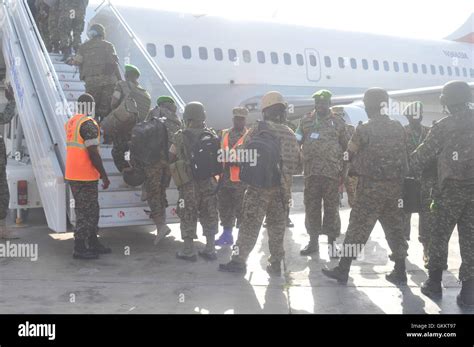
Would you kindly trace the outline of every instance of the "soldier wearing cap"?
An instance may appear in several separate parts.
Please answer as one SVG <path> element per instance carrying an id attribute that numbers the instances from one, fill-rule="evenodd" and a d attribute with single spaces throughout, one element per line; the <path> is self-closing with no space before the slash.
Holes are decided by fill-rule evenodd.
<path id="1" fill-rule="evenodd" d="M 300 254 L 306 256 L 318 252 L 319 248 L 318 237 L 323 234 L 328 236 L 329 256 L 334 257 L 336 253 L 335 239 L 340 235 L 339 196 L 339 186 L 343 175 L 344 153 L 347 147 L 348 140 L 344 121 L 339 117 L 333 116 L 330 109 L 332 93 L 326 90 L 321 90 L 312 95 L 315 101 L 315 110 L 301 119 L 299 126 L 296 133 L 299 142 L 302 146 L 305 183 L 304 200 L 306 216 L 305 225 L 310 238 L 308 245 L 301 250 Z M 325 217 L 321 218 L 323 204 Z"/>
<path id="2" fill-rule="evenodd" d="M 428 249 L 431 231 L 434 227 L 434 215 L 430 209 L 431 203 L 435 196 L 437 190 L 436 185 L 437 178 L 436 159 L 423 170 L 420 177 L 417 177 L 421 185 L 421 210 L 419 214 L 419 240 L 423 246 L 423 258 L 426 266 L 429 258 Z M 408 104 L 403 112 L 409 123 L 404 127 L 407 137 L 407 142 L 408 154 L 414 152 L 419 145 L 424 141 L 431 128 L 422 124 L 423 116 L 423 104 L 418 101 Z M 411 222 L 411 213 L 406 213 L 405 229 L 407 240 L 410 240 Z"/>
<path id="3" fill-rule="evenodd" d="M 136 103 L 138 111 L 138 117 L 137 122 L 145 120 L 150 110 L 151 98 L 148 92 L 143 87 L 139 85 L 140 70 L 134 65 L 127 64 L 125 67 L 125 81 L 118 81 L 115 86 L 114 92 L 112 96 L 111 105 L 112 110 L 118 107 L 126 97 L 131 97 Z M 112 155 L 117 169 L 121 172 L 130 166 L 125 157 L 125 153 L 129 150 L 130 132 L 113 134 L 113 144 Z"/>
<path id="4" fill-rule="evenodd" d="M 165 236 L 169 234 L 170 230 L 166 223 L 166 209 L 168 205 L 166 190 L 170 186 L 171 175 L 169 167 L 169 162 L 164 159 L 158 163 L 144 167 L 145 179 L 142 189 L 142 201 L 147 201 L 151 211 L 150 216 L 154 221 L 157 228 L 157 235 L 154 242 L 156 246 Z M 182 127 L 182 123 L 176 113 L 177 109 L 174 99 L 170 96 L 163 96 L 157 98 L 157 106 L 150 111 L 148 115 L 147 120 L 154 118 L 161 119 L 166 127 L 168 134 L 168 143 L 170 147 L 175 143 L 174 136 Z"/>
<path id="5" fill-rule="evenodd" d="M 287 104 L 280 92 L 273 91 L 266 94 L 262 99 L 262 110 L 264 122 L 270 131 L 274 133 L 280 142 L 281 156 L 281 180 L 280 185 L 268 188 L 261 188 L 249 185 L 244 196 L 239 233 L 234 249 L 231 261 L 225 264 L 220 264 L 219 271 L 245 273 L 247 260 L 256 243 L 265 215 L 267 218 L 268 241 L 270 253 L 269 264 L 266 269 L 269 275 L 281 276 L 281 262 L 285 256 L 284 245 L 285 223 L 288 206 L 285 197 L 286 185 L 291 184 L 291 176 L 297 173 L 299 161 L 299 147 L 294 132 L 287 126 L 283 124 L 286 118 Z M 251 127 L 244 140 L 243 147 L 254 135 L 259 133 L 259 125 L 257 124 Z"/>
<path id="6" fill-rule="evenodd" d="M 243 144 L 244 137 L 247 132 L 246 121 L 248 114 L 248 110 L 243 107 L 237 107 L 233 109 L 233 128 L 222 130 L 221 139 L 221 152 L 223 160 L 224 171 L 218 194 L 218 203 L 220 220 L 223 227 L 223 233 L 216 242 L 217 246 L 232 245 L 234 240 L 232 233 L 237 220 L 237 227 L 239 226 L 243 197 L 246 188 L 245 184 L 241 182 L 239 177 L 240 171 L 239 164 L 236 156 L 230 156 L 232 150 L 234 152 Z M 226 158 L 234 158 L 234 161 L 226 162 Z"/>
<path id="7" fill-rule="evenodd" d="M 436 228 L 432 229 L 429 245 L 429 260 L 428 264 L 429 278 L 421 287 L 422 293 L 432 298 L 440 298 L 442 294 L 442 276 L 443 270 L 447 269 L 448 248 L 450 237 L 456 225 L 458 229 L 460 253 L 462 262 L 459 272 L 459 278 L 462 284 L 462 288 L 456 300 L 459 306 L 474 307 L 474 113 L 470 105 L 472 101 L 472 90 L 465 81 L 451 81 L 444 86 L 440 100 L 442 105 L 449 111 L 450 115 L 435 123 L 423 142 L 410 157 L 411 168 L 418 174 L 430 166 L 433 160 L 437 161 L 438 179 L 437 183 L 439 191 L 435 199 L 434 210 Z"/>

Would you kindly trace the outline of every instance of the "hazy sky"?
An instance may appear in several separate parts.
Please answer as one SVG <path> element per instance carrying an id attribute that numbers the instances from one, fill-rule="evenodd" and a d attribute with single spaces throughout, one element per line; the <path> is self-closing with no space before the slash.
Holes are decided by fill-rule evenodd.
<path id="1" fill-rule="evenodd" d="M 451 0 L 447 1 L 421 0 L 328 0 L 204 0 L 112 0 L 112 3 L 194 13 L 203 13 L 235 18 L 246 18 L 272 20 L 279 22 L 293 23 L 323 27 L 409 37 L 434 39 L 443 38 L 453 32 L 462 25 L 474 10 L 474 0 Z"/>

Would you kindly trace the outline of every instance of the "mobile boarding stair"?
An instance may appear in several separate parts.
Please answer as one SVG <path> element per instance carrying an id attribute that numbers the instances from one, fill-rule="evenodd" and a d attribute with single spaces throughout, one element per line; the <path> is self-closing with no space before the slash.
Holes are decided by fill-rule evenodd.
<path id="1" fill-rule="evenodd" d="M 71 223 L 75 223 L 73 200 L 64 178 L 66 154 L 66 143 L 64 125 L 72 115 L 69 103 L 75 101 L 85 91 L 84 84 L 79 79 L 77 68 L 63 63 L 60 55 L 48 54 L 25 0 L 11 0 L 3 2 L 0 6 L 0 18 L 2 51 L 5 57 L 8 78 L 14 89 L 18 115 L 21 122 L 33 172 L 49 228 L 57 232 L 67 232 L 67 216 Z M 141 200 L 141 188 L 134 188 L 125 184 L 120 173 L 116 169 L 111 156 L 111 146 L 101 145 L 101 152 L 105 168 L 110 178 L 111 184 L 108 190 L 104 190 L 100 187 L 99 195 L 100 213 L 99 227 L 115 227 L 154 224 L 145 211 L 148 209 L 146 202 Z M 167 213 L 169 222 L 177 221 L 175 205 L 177 201 L 177 192 L 175 188 L 171 188 L 168 193 L 169 206 Z M 164 85 L 177 100 L 182 108 L 183 103 L 172 87 L 160 71 L 159 79 L 165 81 Z"/>

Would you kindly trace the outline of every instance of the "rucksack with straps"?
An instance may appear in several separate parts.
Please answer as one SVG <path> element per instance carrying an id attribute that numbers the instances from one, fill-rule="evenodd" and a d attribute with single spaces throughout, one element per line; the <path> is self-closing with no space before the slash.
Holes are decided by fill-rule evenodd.
<path id="1" fill-rule="evenodd" d="M 256 132 L 251 137 L 245 145 L 245 149 L 257 153 L 257 159 L 255 163 L 246 162 L 241 164 L 240 180 L 248 185 L 259 188 L 269 188 L 281 185 L 281 170 L 282 166 L 281 145 L 279 140 L 275 133 L 271 131 L 267 123 L 263 121 L 259 121 Z"/>
<path id="2" fill-rule="evenodd" d="M 168 132 L 163 120 L 153 117 L 151 119 L 139 123 L 134 126 L 131 133 L 130 150 L 130 156 L 132 160 L 144 165 L 151 165 L 163 159 L 168 160 Z"/>
<path id="3" fill-rule="evenodd" d="M 132 96 L 132 91 L 129 82 L 122 85 L 124 94 L 123 98 L 119 106 L 103 119 L 101 123 L 101 127 L 107 136 L 127 136 L 135 125 L 137 124 L 139 112 L 137 104 L 135 100 Z"/>
<path id="4" fill-rule="evenodd" d="M 219 162 L 218 158 L 220 147 L 220 141 L 216 134 L 208 130 L 205 130 L 196 137 L 192 136 L 186 129 L 183 133 L 185 143 L 185 147 L 187 151 L 192 172 L 194 180 L 205 180 L 221 174 L 223 170 L 222 163 Z"/>

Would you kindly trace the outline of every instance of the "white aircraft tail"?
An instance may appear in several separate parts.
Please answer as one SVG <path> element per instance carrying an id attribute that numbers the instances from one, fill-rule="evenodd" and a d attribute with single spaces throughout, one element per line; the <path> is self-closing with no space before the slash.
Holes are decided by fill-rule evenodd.
<path id="1" fill-rule="evenodd" d="M 453 33 L 444 39 L 460 42 L 474 44 L 474 12 L 461 27 Z"/>

